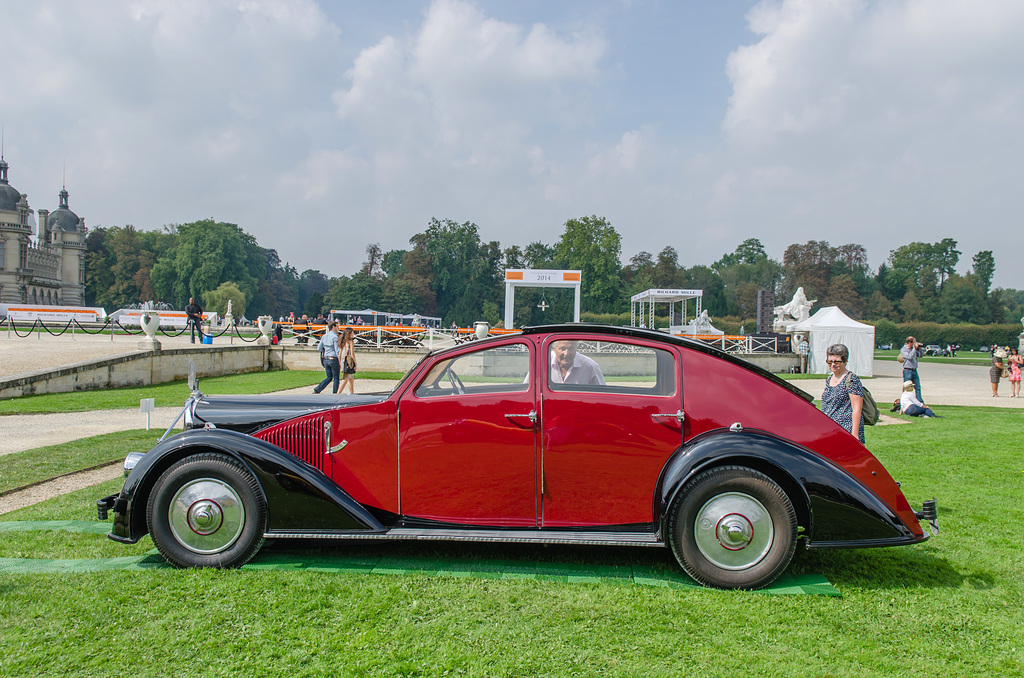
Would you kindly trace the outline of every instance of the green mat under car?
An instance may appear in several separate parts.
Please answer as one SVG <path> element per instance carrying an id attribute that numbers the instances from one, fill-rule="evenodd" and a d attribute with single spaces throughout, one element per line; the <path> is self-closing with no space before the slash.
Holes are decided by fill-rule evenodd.
<path id="1" fill-rule="evenodd" d="M 578 563 L 540 562 L 494 559 L 428 558 L 423 557 L 356 555 L 317 555 L 263 551 L 241 569 L 246 570 L 299 570 L 352 573 L 505 579 L 529 579 L 570 583 L 621 583 L 689 589 L 703 589 L 681 571 L 641 565 L 590 565 Z M 169 565 L 154 551 L 145 555 L 95 559 L 42 559 L 0 558 L 0 573 L 96 572 L 100 571 L 170 569 Z M 783 575 L 770 586 L 756 592 L 778 595 L 841 595 L 823 575 Z M 0 532 L 39 530 L 55 530 L 104 535 L 109 531 L 110 523 L 81 521 L 0 521 Z"/>

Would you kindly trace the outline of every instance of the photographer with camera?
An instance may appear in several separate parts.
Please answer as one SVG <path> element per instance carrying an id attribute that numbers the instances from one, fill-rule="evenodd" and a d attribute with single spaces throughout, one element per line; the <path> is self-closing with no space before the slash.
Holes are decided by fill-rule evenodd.
<path id="1" fill-rule="evenodd" d="M 912 336 L 908 336 L 905 341 L 905 345 L 900 349 L 899 360 L 903 366 L 903 378 L 904 382 L 910 381 L 913 382 L 916 398 L 923 404 L 924 402 L 921 391 L 921 384 L 918 372 L 918 359 L 923 353 L 923 344 L 919 342 Z"/>

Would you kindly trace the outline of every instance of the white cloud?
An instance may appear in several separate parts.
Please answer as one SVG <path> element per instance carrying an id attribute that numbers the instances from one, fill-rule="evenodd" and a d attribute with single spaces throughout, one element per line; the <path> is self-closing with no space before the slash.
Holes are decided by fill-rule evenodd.
<path id="1" fill-rule="evenodd" d="M 750 29 L 761 37 L 754 44 L 734 50 L 726 66 L 734 90 L 722 126 L 731 149 L 720 172 L 729 177 L 730 191 L 739 197 L 732 219 L 759 212 L 765 220 L 790 224 L 786 239 L 796 230 L 837 243 L 851 241 L 866 244 L 876 266 L 894 248 L 911 240 L 936 241 L 946 236 L 960 239 L 966 265 L 975 251 L 999 247 L 985 235 L 1016 213 L 1016 199 L 1005 190 L 1003 176 L 1018 173 L 1020 149 L 1008 140 L 1019 139 L 1024 127 L 1024 89 L 1018 76 L 1024 67 L 1020 38 L 1024 33 L 1024 5 L 1018 2 L 969 3 L 950 0 L 908 0 L 904 2 L 869 2 L 858 0 L 791 0 L 759 3 L 748 15 Z"/>

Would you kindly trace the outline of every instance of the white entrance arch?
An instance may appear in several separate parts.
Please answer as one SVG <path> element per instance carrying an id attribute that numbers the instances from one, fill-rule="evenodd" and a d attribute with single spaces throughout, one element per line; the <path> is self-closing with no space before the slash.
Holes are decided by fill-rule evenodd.
<path id="1" fill-rule="evenodd" d="M 516 287 L 531 287 L 536 288 L 547 287 L 574 288 L 574 315 L 573 322 L 580 322 L 581 294 L 581 270 L 510 269 L 506 269 L 505 274 L 505 328 L 513 329 L 514 296 Z"/>

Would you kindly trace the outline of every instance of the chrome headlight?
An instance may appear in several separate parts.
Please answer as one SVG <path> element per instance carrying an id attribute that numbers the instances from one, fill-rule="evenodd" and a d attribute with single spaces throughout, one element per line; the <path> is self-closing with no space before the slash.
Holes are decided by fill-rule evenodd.
<path id="1" fill-rule="evenodd" d="M 123 465 L 125 478 L 129 475 L 132 469 L 137 465 L 138 461 L 142 458 L 145 453 L 143 452 L 131 452 L 126 457 Z"/>
<path id="2" fill-rule="evenodd" d="M 186 401 L 183 413 L 184 417 L 184 421 L 183 426 L 184 430 L 196 429 L 194 412 L 197 402 L 195 398 L 190 398 Z"/>

